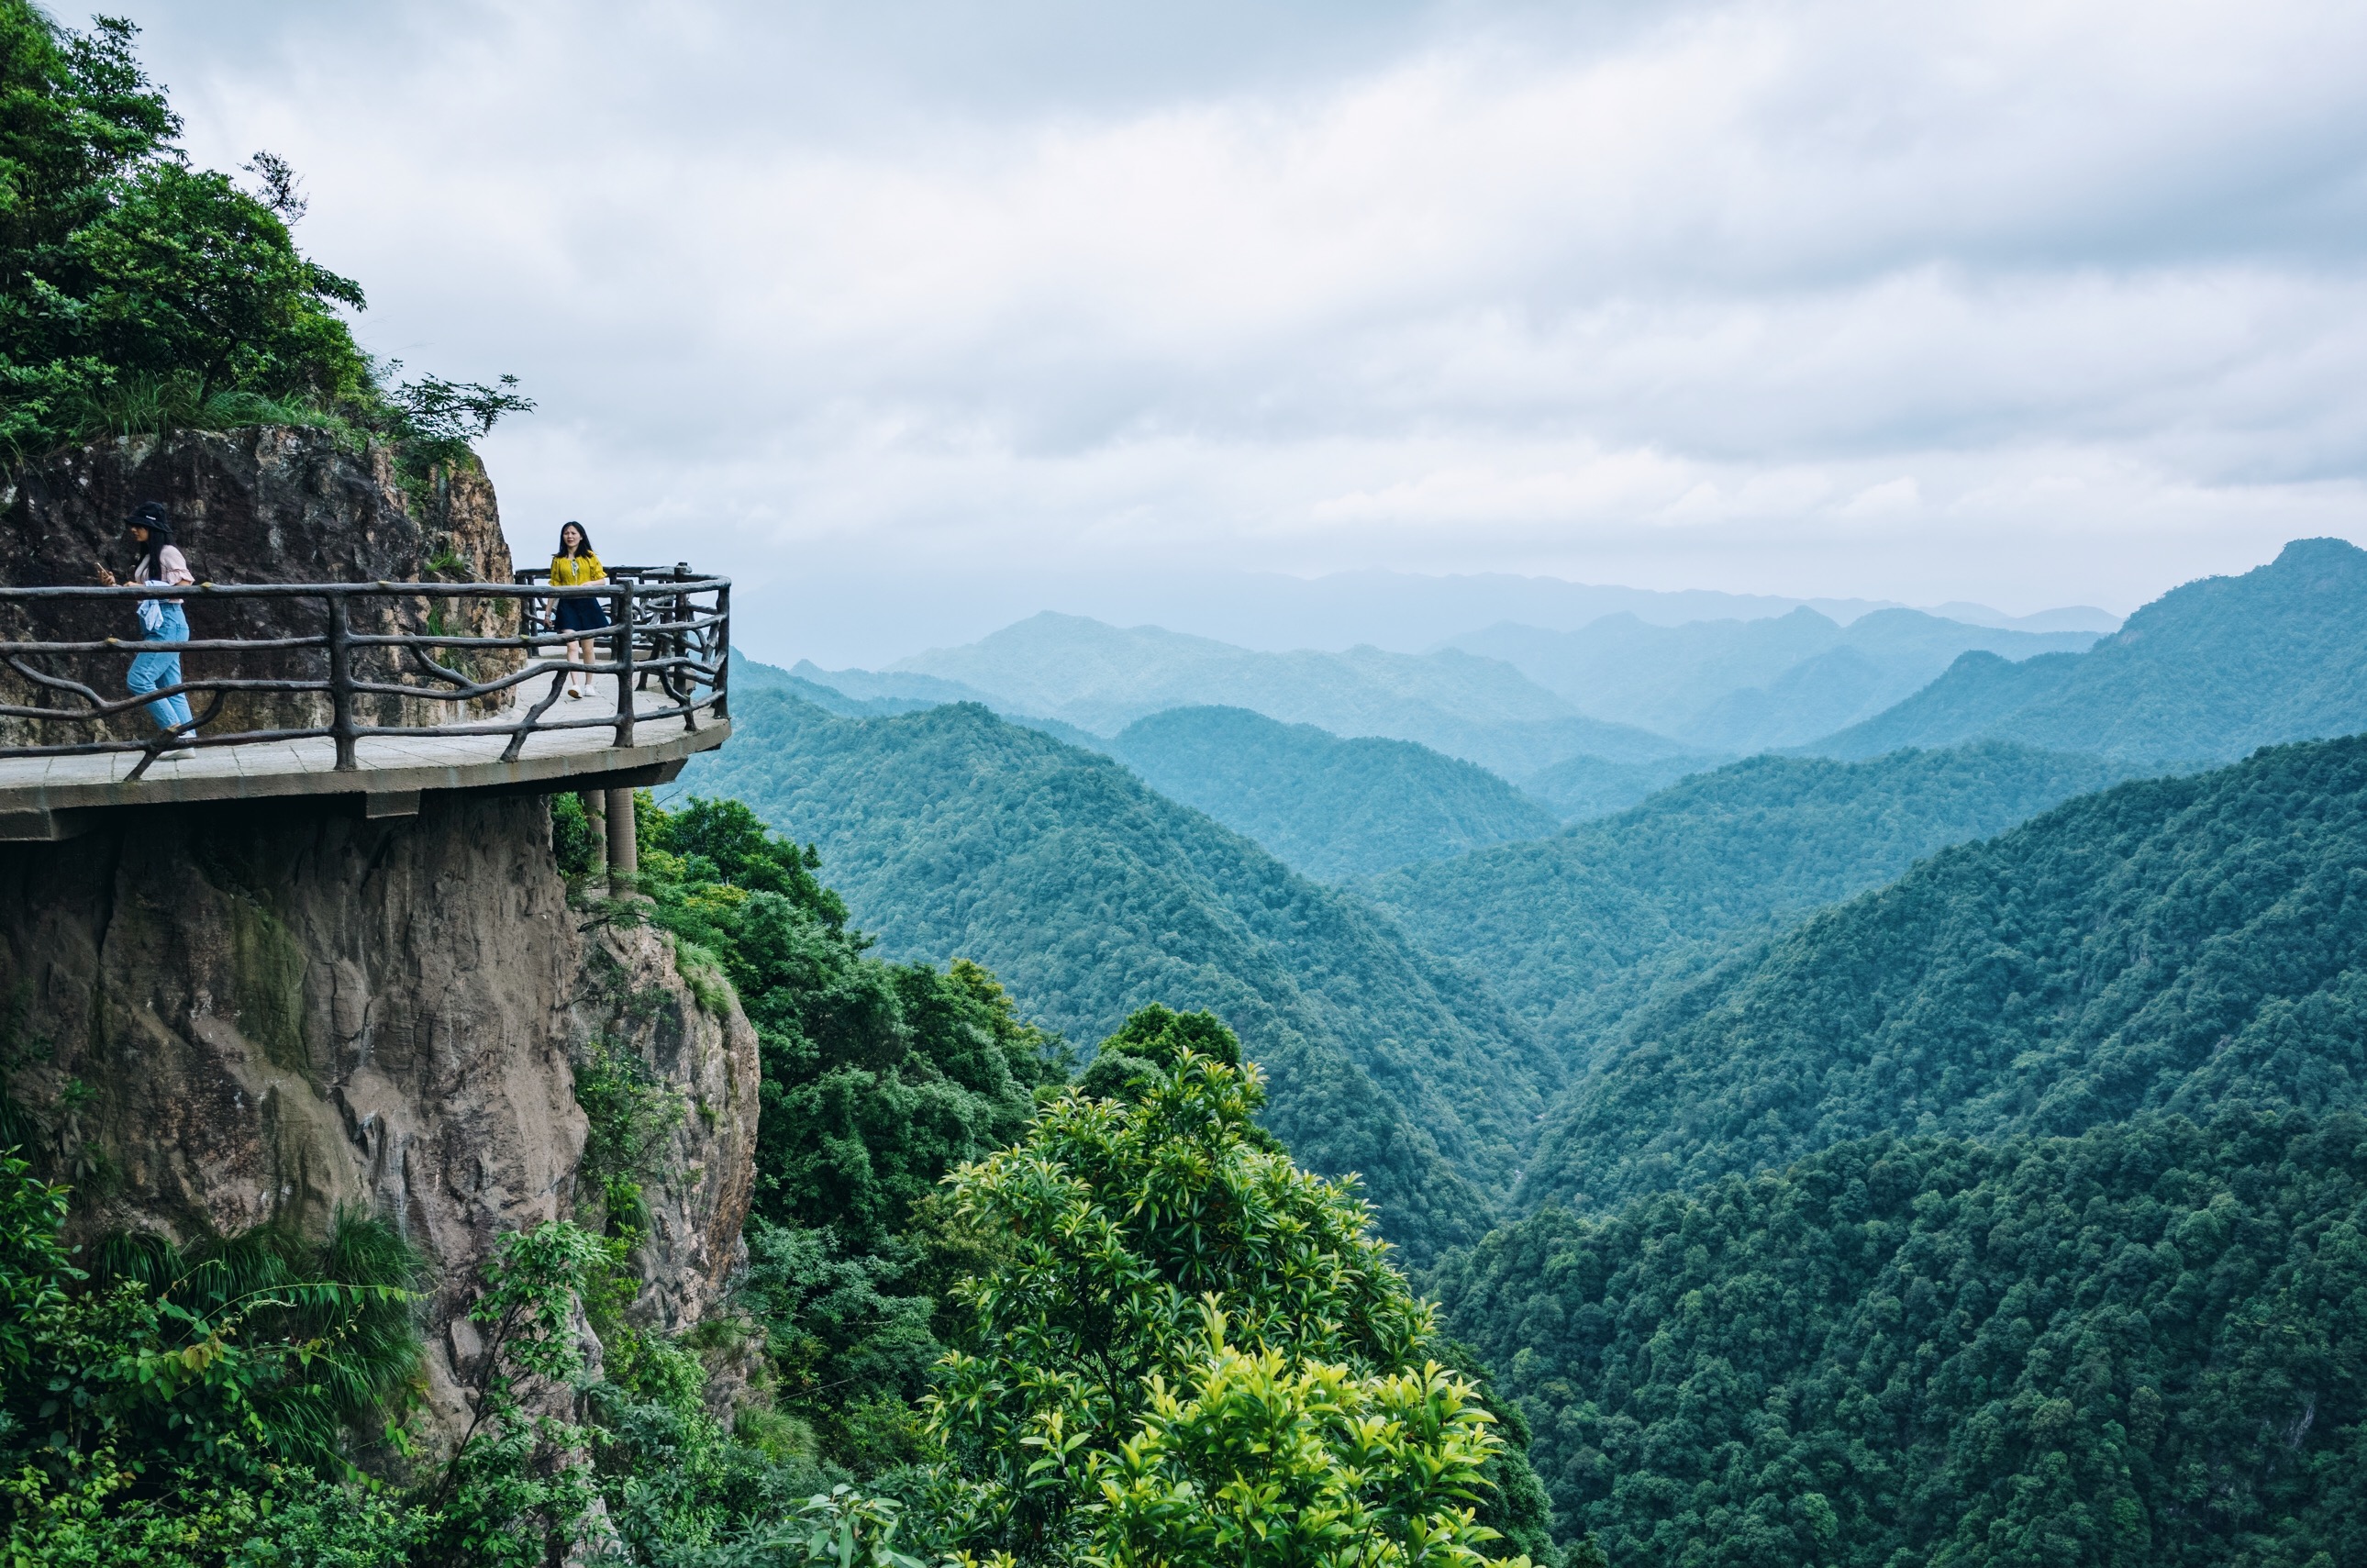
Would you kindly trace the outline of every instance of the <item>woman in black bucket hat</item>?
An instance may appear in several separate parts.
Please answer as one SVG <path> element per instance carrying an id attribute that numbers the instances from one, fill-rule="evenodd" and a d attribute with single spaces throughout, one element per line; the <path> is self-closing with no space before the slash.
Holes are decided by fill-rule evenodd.
<path id="1" fill-rule="evenodd" d="M 125 526 L 138 553 L 132 569 L 134 582 L 160 586 L 178 586 L 195 582 L 182 551 L 176 546 L 169 511 L 161 502 L 148 501 L 136 507 Z M 136 608 L 143 641 L 173 643 L 188 641 L 189 631 L 182 599 L 158 597 L 138 600 Z M 135 695 L 179 686 L 184 677 L 178 651 L 153 651 L 136 654 L 127 676 L 127 689 Z M 191 748 L 179 742 L 194 729 L 193 714 L 186 695 L 176 693 L 153 699 L 145 706 L 157 725 L 174 734 L 174 742 L 161 755 L 167 757 L 186 755 Z M 114 574 L 102 565 L 98 575 L 105 585 L 118 585 Z"/>

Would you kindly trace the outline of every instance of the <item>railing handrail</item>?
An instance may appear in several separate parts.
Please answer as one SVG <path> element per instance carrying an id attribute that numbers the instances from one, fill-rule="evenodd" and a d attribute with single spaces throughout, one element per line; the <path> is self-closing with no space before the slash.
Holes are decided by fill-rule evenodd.
<path id="1" fill-rule="evenodd" d="M 0 680 L 12 670 L 42 696 L 72 699 L 59 707 L 0 699 L 0 718 L 38 722 L 97 724 L 164 699 L 211 694 L 206 713 L 145 739 L 104 739 L 28 745 L 0 744 L 0 758 L 145 752 L 128 778 L 135 780 L 168 747 L 330 738 L 339 771 L 356 769 L 358 740 L 382 735 L 509 735 L 502 760 L 515 761 L 528 736 L 544 732 L 613 726 L 615 747 L 632 747 L 637 725 L 676 717 L 696 732 L 701 711 L 723 720 L 729 671 L 730 578 L 695 574 L 684 563 L 672 568 L 615 567 L 603 584 L 552 587 L 546 569 L 522 569 L 508 582 L 375 580 L 280 583 L 0 585 L 0 607 L 171 599 L 192 603 L 311 599 L 324 612 L 320 633 L 176 640 L 0 636 Z M 176 684 L 110 699 L 93 686 L 26 662 L 45 655 L 119 656 L 142 653 L 284 653 L 305 663 L 325 652 L 326 673 L 187 675 Z M 437 628 L 433 607 L 421 631 L 387 631 L 353 618 L 356 600 L 515 600 L 521 608 L 515 635 Z M 551 689 L 515 719 L 458 723 L 390 724 L 365 722 L 357 704 L 365 697 L 466 704 L 513 691 L 547 674 Z M 277 724 L 240 731 L 206 731 L 232 694 L 330 699 L 326 724 Z M 613 716 L 546 720 L 567 681 L 577 676 L 617 677 L 619 699 Z M 609 600 L 615 610 L 609 626 L 589 629 L 560 629 L 549 610 L 561 599 Z M 523 652 L 521 667 L 481 677 L 456 652 Z M 572 645 L 587 641 L 609 645 L 609 658 L 577 662 Z M 645 709 L 634 695 L 653 679 L 667 700 Z M 356 667 L 363 653 L 390 653 L 395 669 Z M 413 671 L 428 685 L 395 678 Z M 565 658 L 537 657 L 564 648 Z"/>
<path id="2" fill-rule="evenodd" d="M 541 598 L 554 596 L 612 594 L 628 582 L 638 590 L 644 579 L 626 577 L 621 567 L 613 571 L 610 584 L 556 587 L 520 581 L 500 584 L 481 581 L 442 582 L 386 580 L 304 584 L 221 584 L 208 582 L 175 585 L 0 585 L 0 601 L 47 599 L 170 599 L 195 597 L 221 598 L 249 597 L 353 597 L 377 594 L 437 597 Z M 663 596 L 709 591 L 730 586 L 728 576 L 663 581 Z"/>
<path id="3" fill-rule="evenodd" d="M 697 580 L 686 562 L 668 567 L 625 564 L 604 564 L 604 570 L 610 578 L 629 578 L 638 581 L 663 581 L 670 583 Z M 515 566 L 512 574 L 513 583 L 523 584 L 537 580 L 548 580 L 550 568 L 547 566 Z"/>

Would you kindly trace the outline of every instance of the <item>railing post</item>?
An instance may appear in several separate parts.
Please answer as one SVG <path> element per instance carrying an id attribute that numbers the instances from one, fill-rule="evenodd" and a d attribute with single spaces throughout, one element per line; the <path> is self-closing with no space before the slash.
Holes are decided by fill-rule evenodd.
<path id="1" fill-rule="evenodd" d="M 344 595 L 328 594 L 328 641 L 333 712 L 332 732 L 335 751 L 335 769 L 341 772 L 357 770 L 357 743 L 350 634 Z"/>
<path id="2" fill-rule="evenodd" d="M 717 590 L 716 673 L 712 687 L 712 712 L 717 719 L 728 719 L 727 689 L 730 654 L 730 586 L 727 583 Z"/>
<path id="3" fill-rule="evenodd" d="M 617 704 L 614 745 L 621 749 L 634 744 L 634 708 L 633 690 L 635 665 L 634 646 L 637 633 L 633 622 L 634 584 L 619 579 L 617 588 L 617 614 L 614 617 L 618 648 Z"/>

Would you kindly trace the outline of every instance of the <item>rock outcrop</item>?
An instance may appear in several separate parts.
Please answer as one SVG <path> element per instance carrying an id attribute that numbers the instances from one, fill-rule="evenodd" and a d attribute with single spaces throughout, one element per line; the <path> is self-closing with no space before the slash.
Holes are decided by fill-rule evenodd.
<path id="1" fill-rule="evenodd" d="M 0 998 L 5 998 L 9 1092 L 40 1131 L 39 1159 L 76 1184 L 75 1233 L 153 1229 L 181 1239 L 282 1222 L 317 1233 L 343 1205 L 385 1216 L 427 1254 L 436 1276 L 427 1314 L 429 1404 L 447 1433 L 463 1424 L 476 1338 L 465 1317 L 484 1258 L 498 1234 L 577 1213 L 587 1120 L 573 1094 L 575 1066 L 599 1049 L 641 1063 L 647 1084 L 679 1108 L 651 1159 L 636 1319 L 678 1330 L 710 1312 L 730 1268 L 750 1199 L 757 1104 L 755 1037 L 727 989 L 685 980 L 661 934 L 642 927 L 579 931 L 552 858 L 544 801 L 520 797 L 431 799 L 418 818 L 386 821 L 237 807 L 137 809 L 112 813 L 85 836 L 61 844 L 0 846 Z"/>
<path id="2" fill-rule="evenodd" d="M 131 562 L 123 521 L 141 501 L 162 500 L 173 510 L 178 540 L 201 583 L 509 581 L 513 565 L 490 482 L 473 465 L 405 475 L 391 449 L 375 441 L 356 449 L 324 430 L 267 426 L 245 430 L 123 437 L 53 453 L 0 483 L 0 585 L 90 585 L 102 563 L 121 574 Z M 455 635 L 515 635 L 518 620 L 514 602 L 425 598 L 362 601 L 353 619 L 356 632 L 423 631 L 434 621 Z M 325 608 L 316 602 L 247 599 L 198 602 L 190 616 L 195 638 L 321 637 Z M 28 613 L 0 608 L 0 634 L 79 640 L 139 636 L 128 606 L 45 606 Z M 327 699 L 314 694 L 238 694 L 226 698 L 217 722 L 221 728 L 309 727 L 327 722 Z M 326 676 L 325 650 L 192 654 L 184 664 L 188 676 Z M 129 653 L 51 655 L 44 673 L 77 680 L 110 698 L 120 695 Z M 365 723 L 452 722 L 457 707 L 389 697 L 367 699 Z M 44 721 L 0 719 L 0 742 L 28 743 L 92 738 Z M 357 674 L 427 685 L 416 665 L 400 665 L 386 650 L 357 650 Z M 480 651 L 459 656 L 477 678 L 519 667 L 520 653 Z M 138 738 L 150 731 L 136 710 L 109 722 L 111 738 Z M 0 684 L 21 703 L 34 688 L 15 672 L 0 671 Z"/>
<path id="3" fill-rule="evenodd" d="M 71 1227 L 77 1239 L 142 1229 L 185 1240 L 277 1223 L 317 1233 L 345 1208 L 382 1216 L 425 1252 L 435 1278 L 425 1317 L 429 1415 L 447 1440 L 465 1425 L 479 1344 L 466 1313 L 496 1237 L 553 1218 L 608 1218 L 619 1193 L 630 1197 L 640 1290 L 626 1313 L 637 1325 L 679 1331 L 711 1313 L 732 1267 L 750 1200 L 758 1096 L 755 1036 L 720 978 L 682 971 L 664 936 L 645 927 L 591 925 L 571 907 L 552 854 L 546 801 L 532 795 L 431 793 L 415 817 L 368 820 L 334 801 L 113 807 L 65 843 L 0 844 L 0 1086 L 38 1165 L 76 1188 Z M 511 567 L 491 486 L 476 468 L 403 476 L 385 449 L 348 449 L 324 432 L 280 428 L 116 440 L 52 455 L 0 487 L 0 583 L 89 583 L 101 561 L 124 565 L 121 520 L 141 499 L 165 499 L 201 582 L 507 579 Z M 578 1084 L 622 1073 L 648 1109 L 621 1187 L 613 1145 L 585 1112 Z M 196 599 L 192 628 L 199 637 L 312 635 L 303 609 Z M 438 612 L 460 633 L 494 627 L 502 612 L 481 602 L 407 600 L 389 619 Z M 224 722 L 320 722 L 315 698 L 251 700 Z M 83 606 L 0 619 L 87 637 L 110 630 L 64 627 Z M 449 707 L 390 698 L 375 722 L 450 717 Z M 0 729 L 0 744 L 60 739 L 42 721 Z M 275 675 L 317 650 L 254 652 Z M 81 672 L 99 690 L 120 689 L 121 654 L 112 673 Z"/>

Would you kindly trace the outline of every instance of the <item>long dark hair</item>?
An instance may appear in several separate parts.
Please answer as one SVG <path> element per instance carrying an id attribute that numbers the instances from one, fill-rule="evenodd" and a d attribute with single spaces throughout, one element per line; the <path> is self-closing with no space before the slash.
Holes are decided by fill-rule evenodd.
<path id="1" fill-rule="evenodd" d="M 565 534 L 568 528 L 572 528 L 577 530 L 581 541 L 577 557 L 589 556 L 595 553 L 588 533 L 580 522 L 572 520 L 562 525 L 560 534 L 558 550 L 554 553 L 560 557 L 568 557 L 571 553 L 565 542 Z"/>
<path id="2" fill-rule="evenodd" d="M 168 509 L 160 502 L 149 501 L 136 507 L 126 525 L 127 533 L 133 528 L 147 529 L 148 539 L 142 546 L 133 569 L 136 577 L 142 581 L 162 577 L 161 551 L 176 542 Z"/>

